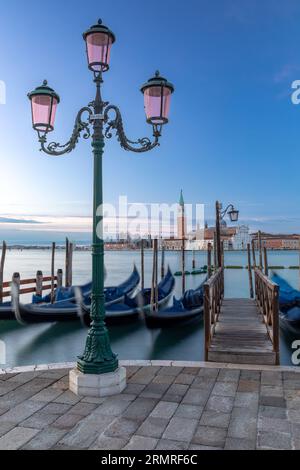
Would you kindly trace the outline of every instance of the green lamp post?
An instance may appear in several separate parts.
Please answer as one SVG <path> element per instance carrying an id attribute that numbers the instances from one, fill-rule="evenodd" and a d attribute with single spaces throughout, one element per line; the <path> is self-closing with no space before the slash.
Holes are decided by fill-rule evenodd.
<path id="1" fill-rule="evenodd" d="M 221 235 L 220 224 L 221 220 L 223 220 L 226 214 L 228 214 L 231 222 L 237 222 L 238 220 L 239 215 L 239 211 L 235 209 L 233 205 L 229 204 L 223 211 L 222 208 L 222 204 L 218 201 L 216 201 L 216 206 L 215 204 L 216 212 L 216 232 L 217 254 L 217 259 L 218 267 L 222 267 L 222 260 L 221 239 Z"/>
<path id="2" fill-rule="evenodd" d="M 163 125 L 167 123 L 170 105 L 170 97 L 174 90 L 174 86 L 156 72 L 155 76 L 142 86 L 141 90 L 144 96 L 144 102 L 147 121 L 152 125 L 153 133 L 153 140 L 146 137 L 141 138 L 136 141 L 129 140 L 124 131 L 122 117 L 118 107 L 102 100 L 101 91 L 103 73 L 109 69 L 111 47 L 115 40 L 115 35 L 100 20 L 83 34 L 86 45 L 88 67 L 93 73 L 96 90 L 95 100 L 79 110 L 75 122 L 73 132 L 68 142 L 62 145 L 56 142 L 47 143 L 47 136 L 49 132 L 53 131 L 56 111 L 60 99 L 56 92 L 48 86 L 47 81 L 27 95 L 31 102 L 33 127 L 37 132 L 42 151 L 51 156 L 59 156 L 72 151 L 75 147 L 81 134 L 85 140 L 91 138 L 94 164 L 93 211 L 92 275 L 92 288 L 90 318 L 91 322 L 86 341 L 84 352 L 78 359 L 77 368 L 82 374 L 100 374 L 114 372 L 118 367 L 118 359 L 111 349 L 108 332 L 105 323 L 104 270 L 104 247 L 102 221 L 103 217 L 102 162 L 105 140 L 112 137 L 112 130 L 116 133 L 121 147 L 128 151 L 139 152 L 149 151 L 158 145 Z"/>

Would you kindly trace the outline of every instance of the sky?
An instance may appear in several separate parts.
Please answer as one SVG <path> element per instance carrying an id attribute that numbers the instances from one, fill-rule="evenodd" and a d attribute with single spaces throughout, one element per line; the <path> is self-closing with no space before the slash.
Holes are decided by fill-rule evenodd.
<path id="1" fill-rule="evenodd" d="M 40 152 L 37 137 L 31 127 L 31 112 L 27 94 L 46 78 L 61 98 L 56 117 L 55 129 L 50 138 L 64 143 L 69 139 L 77 111 L 94 99 L 94 88 L 91 73 L 88 69 L 82 33 L 100 18 L 115 32 L 116 40 L 112 47 L 110 70 L 104 74 L 103 98 L 120 107 L 128 137 L 132 139 L 151 135 L 151 127 L 146 123 L 140 86 L 158 70 L 176 87 L 171 101 L 170 122 L 164 127 L 160 147 L 141 155 L 124 151 L 115 138 L 106 142 L 103 166 L 105 202 L 116 204 L 120 195 L 126 195 L 130 203 L 175 203 L 182 187 L 186 203 L 205 205 L 205 219 L 212 222 L 215 200 L 234 204 L 240 211 L 240 223 L 248 223 L 252 231 L 258 229 L 274 232 L 299 232 L 300 211 L 299 180 L 300 157 L 299 144 L 300 122 L 300 106 L 292 103 L 292 82 L 300 79 L 300 2 L 296 0 L 190 0 L 181 1 L 163 0 L 158 4 L 150 4 L 144 0 L 78 1 L 51 1 L 51 8 L 35 0 L 11 0 L 1 5 L 0 28 L 0 99 L 3 103 L 4 84 L 6 89 L 6 103 L 0 105 L 0 237 L 14 241 L 33 238 L 53 239 L 69 233 L 81 239 L 89 232 L 92 203 L 92 158 L 89 142 L 82 139 L 70 155 L 54 159 Z"/>

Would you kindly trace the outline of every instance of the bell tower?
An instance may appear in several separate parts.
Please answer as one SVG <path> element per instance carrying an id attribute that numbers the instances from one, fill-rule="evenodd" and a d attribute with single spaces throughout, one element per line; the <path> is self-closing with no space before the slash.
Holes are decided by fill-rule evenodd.
<path id="1" fill-rule="evenodd" d="M 181 189 L 180 195 L 178 211 L 177 220 L 177 233 L 178 239 L 181 239 L 186 238 L 186 228 L 187 230 L 186 224 L 186 220 L 184 204 L 183 193 Z"/>

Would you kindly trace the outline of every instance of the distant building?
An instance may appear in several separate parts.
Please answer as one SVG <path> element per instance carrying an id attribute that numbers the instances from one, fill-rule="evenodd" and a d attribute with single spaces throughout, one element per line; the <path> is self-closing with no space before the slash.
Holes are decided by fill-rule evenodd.
<path id="1" fill-rule="evenodd" d="M 296 234 L 286 235 L 288 234 L 273 234 L 261 232 L 261 239 L 262 247 L 266 247 L 267 249 L 274 250 L 298 250 L 300 247 L 300 235 Z M 255 249 L 259 249 L 258 236 L 258 232 L 256 232 L 251 235 L 253 240 Z"/>
<path id="2" fill-rule="evenodd" d="M 182 249 L 183 239 L 186 239 L 187 229 L 187 223 L 184 206 L 184 202 L 183 193 L 181 189 L 178 208 L 177 219 L 177 238 L 170 236 L 170 238 L 164 238 L 160 244 L 167 250 L 178 250 Z"/>

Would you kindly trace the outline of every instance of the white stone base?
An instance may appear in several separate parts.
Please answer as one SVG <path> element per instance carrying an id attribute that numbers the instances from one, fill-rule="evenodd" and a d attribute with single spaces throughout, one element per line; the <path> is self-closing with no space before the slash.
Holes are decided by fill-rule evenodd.
<path id="1" fill-rule="evenodd" d="M 84 374 L 76 368 L 71 370 L 69 373 L 69 389 L 77 395 L 85 396 L 102 397 L 118 394 L 124 390 L 126 386 L 126 371 L 125 367 L 120 367 L 115 371 L 110 373 L 98 374 Z"/>

